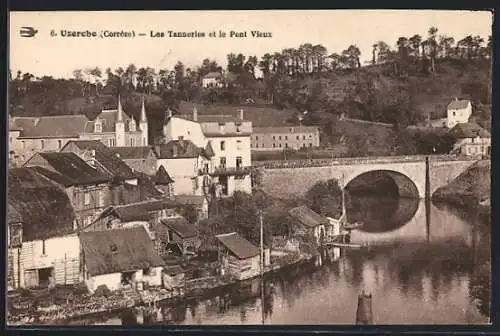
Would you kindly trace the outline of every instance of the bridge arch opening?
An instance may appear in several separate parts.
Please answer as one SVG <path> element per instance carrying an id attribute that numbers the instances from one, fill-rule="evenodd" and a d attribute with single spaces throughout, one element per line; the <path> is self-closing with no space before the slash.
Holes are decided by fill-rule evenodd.
<path id="1" fill-rule="evenodd" d="M 362 194 L 371 195 L 391 197 L 408 198 L 414 198 L 419 199 L 419 192 L 417 187 L 413 181 L 407 176 L 399 172 L 388 170 L 375 170 L 363 173 L 351 179 L 347 184 L 345 188 L 349 194 L 353 194 L 362 195 Z"/>

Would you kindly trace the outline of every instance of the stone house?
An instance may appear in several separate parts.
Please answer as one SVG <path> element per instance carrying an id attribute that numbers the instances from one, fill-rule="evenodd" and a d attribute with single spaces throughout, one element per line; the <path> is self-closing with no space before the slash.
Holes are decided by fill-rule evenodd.
<path id="1" fill-rule="evenodd" d="M 322 239 L 326 236 L 326 228 L 330 225 L 330 221 L 325 217 L 315 212 L 306 206 L 300 206 L 289 210 L 289 215 L 294 221 L 297 225 L 298 229 L 296 233 L 299 234 L 307 234 L 313 236 L 316 240 L 319 245 Z"/>
<path id="2" fill-rule="evenodd" d="M 454 153 L 459 153 L 465 155 L 476 155 L 487 156 L 491 155 L 491 134 L 476 123 L 469 122 L 471 123 L 460 123 L 455 125 L 448 133 L 450 135 L 456 140 L 453 150 Z"/>
<path id="3" fill-rule="evenodd" d="M 190 253 L 196 253 L 201 244 L 200 238 L 198 234 L 198 231 L 194 224 L 190 223 L 182 216 L 176 216 L 161 220 L 162 225 L 158 225 L 157 236 L 158 242 L 162 247 L 162 251 L 164 254 L 169 244 L 176 244 L 183 255 Z"/>
<path id="4" fill-rule="evenodd" d="M 456 97 L 453 101 L 448 104 L 447 109 L 447 127 L 450 129 L 456 125 L 462 123 L 468 123 L 470 118 L 472 114 L 472 106 L 470 100 L 460 100 Z"/>
<path id="5" fill-rule="evenodd" d="M 129 146 L 127 147 L 113 147 L 109 148 L 116 154 L 116 156 L 122 160 L 130 167 L 134 170 L 144 173 L 150 176 L 154 176 L 157 171 L 157 155 L 153 147 L 145 146 L 137 147 L 133 147 Z"/>
<path id="6" fill-rule="evenodd" d="M 253 127 L 251 139 L 251 149 L 255 151 L 264 150 L 278 150 L 307 148 L 311 147 L 316 148 L 320 146 L 320 132 L 318 127 L 310 126 L 298 126 L 280 126 L 258 127 Z"/>

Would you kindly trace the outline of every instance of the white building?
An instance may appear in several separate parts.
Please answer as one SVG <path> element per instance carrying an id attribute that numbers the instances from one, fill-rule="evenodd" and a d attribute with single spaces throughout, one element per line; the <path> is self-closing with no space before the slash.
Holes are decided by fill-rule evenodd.
<path id="1" fill-rule="evenodd" d="M 210 163 L 207 168 L 209 172 L 203 171 L 204 175 L 212 176 L 211 182 L 215 183 L 216 192 L 222 196 L 231 196 L 236 190 L 251 193 L 251 180 L 250 176 L 251 158 L 250 137 L 252 133 L 252 122 L 244 120 L 243 109 L 238 117 L 227 115 L 199 115 L 195 106 L 191 116 L 185 115 L 170 115 L 164 129 L 165 142 L 176 140 L 189 140 L 198 147 L 203 149 L 210 154 Z"/>
<path id="2" fill-rule="evenodd" d="M 453 128 L 456 124 L 463 123 L 467 123 L 472 114 L 472 106 L 470 100 L 460 100 L 456 99 L 450 103 L 447 107 L 447 126 L 449 129 Z"/>

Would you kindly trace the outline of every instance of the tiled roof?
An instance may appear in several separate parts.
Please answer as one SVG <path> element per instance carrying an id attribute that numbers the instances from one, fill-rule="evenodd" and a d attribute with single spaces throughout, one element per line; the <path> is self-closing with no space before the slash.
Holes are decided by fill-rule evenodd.
<path id="1" fill-rule="evenodd" d="M 117 178 L 126 179 L 130 179 L 135 178 L 134 172 L 124 161 L 117 157 L 115 153 L 108 147 L 98 140 L 80 140 L 76 141 L 71 141 L 63 147 L 62 152 L 68 152 L 70 144 L 73 144 L 83 151 L 95 150 L 95 160 L 100 164 L 107 170 Z"/>
<path id="2" fill-rule="evenodd" d="M 116 132 L 115 124 L 117 119 L 118 110 L 104 110 L 94 119 L 87 122 L 85 129 L 85 133 L 94 133 L 95 127 L 95 122 L 100 119 L 102 127 L 102 132 Z M 125 125 L 125 132 L 136 131 L 136 129 L 130 129 L 128 121 L 131 120 L 136 120 L 129 116 L 125 113 L 122 113 L 122 117 Z M 136 127 L 138 124 L 136 121 Z"/>
<path id="3" fill-rule="evenodd" d="M 198 233 L 195 226 L 187 221 L 184 217 L 173 217 L 175 218 L 170 218 L 162 220 L 162 223 L 179 235 L 182 238 L 189 238 L 197 236 Z"/>
<path id="4" fill-rule="evenodd" d="M 22 118 L 18 117 L 14 118 L 14 124 L 16 128 L 22 129 L 21 134 L 19 138 L 77 138 L 82 133 L 84 133 L 88 120 L 85 115 L 61 115 L 59 116 L 47 116 L 35 118 L 33 117 Z"/>
<path id="5" fill-rule="evenodd" d="M 278 133 L 312 133 L 319 132 L 319 128 L 314 126 L 270 126 L 268 127 L 253 127 L 253 134 L 257 134 Z"/>
<path id="6" fill-rule="evenodd" d="M 247 240 L 237 233 L 233 231 L 233 233 L 217 235 L 216 238 L 229 250 L 239 259 L 245 259 L 253 257 L 259 255 L 260 252 L 258 248 L 252 244 Z"/>
<path id="7" fill-rule="evenodd" d="M 39 155 L 56 171 L 67 178 L 72 181 L 72 185 L 81 184 L 96 184 L 109 182 L 113 179 L 110 175 L 102 173 L 98 171 L 89 165 L 73 152 L 46 152 L 44 153 L 38 153 L 34 155 Z M 30 166 L 30 160 L 24 166 Z"/>
<path id="8" fill-rule="evenodd" d="M 302 206 L 291 209 L 289 212 L 289 214 L 303 225 L 308 227 L 313 228 L 320 225 L 328 224 L 329 222 L 327 218 L 318 214 L 306 206 Z"/>
<path id="9" fill-rule="evenodd" d="M 491 137 L 491 134 L 486 130 L 476 123 L 457 123 L 449 132 L 449 134 L 457 139 L 470 138 L 474 138 L 478 137 L 486 138 Z"/>
<path id="10" fill-rule="evenodd" d="M 144 146 L 140 147 L 112 147 L 110 148 L 114 153 L 119 155 L 119 159 L 120 158 L 124 160 L 129 159 L 145 159 L 149 156 L 151 152 L 155 155 L 155 152 L 153 148 L 148 146 Z"/>
<path id="11" fill-rule="evenodd" d="M 172 140 L 167 143 L 158 146 L 157 149 L 158 158 L 163 159 L 189 158 L 196 158 L 202 154 L 202 149 L 198 147 L 192 142 L 189 140 Z"/>
<path id="12" fill-rule="evenodd" d="M 173 183 L 174 181 L 169 175 L 167 171 L 165 170 L 164 166 L 160 166 L 158 170 L 157 171 L 155 178 L 154 177 L 155 184 L 160 185 L 167 185 Z"/>
<path id="13" fill-rule="evenodd" d="M 150 238 L 144 227 L 134 227 L 130 228 L 102 231 L 84 232 L 80 233 L 80 240 L 83 248 L 85 263 L 89 272 L 92 276 L 144 269 L 152 267 L 162 266 L 165 264 L 161 257 L 156 253 Z"/>
<path id="14" fill-rule="evenodd" d="M 447 108 L 448 110 L 457 109 L 465 109 L 468 105 L 471 102 L 468 100 L 455 100 L 448 104 Z"/>
<path id="15" fill-rule="evenodd" d="M 171 276 L 179 274 L 184 273 L 184 269 L 179 265 L 173 265 L 169 266 L 165 266 L 164 269 L 164 273 L 171 275 Z"/>
<path id="16" fill-rule="evenodd" d="M 212 141 L 209 140 L 207 143 L 206 148 L 205 146 L 204 153 L 207 158 L 209 158 L 214 157 L 215 155 L 212 145 Z"/>
<path id="17" fill-rule="evenodd" d="M 9 219 L 11 218 L 10 207 L 16 210 L 21 217 L 23 222 L 23 240 L 28 241 L 39 240 L 71 233 L 73 232 L 73 222 L 75 218 L 74 210 L 66 192 L 53 182 L 41 175 L 31 168 L 15 168 L 8 171 L 8 179 Z"/>

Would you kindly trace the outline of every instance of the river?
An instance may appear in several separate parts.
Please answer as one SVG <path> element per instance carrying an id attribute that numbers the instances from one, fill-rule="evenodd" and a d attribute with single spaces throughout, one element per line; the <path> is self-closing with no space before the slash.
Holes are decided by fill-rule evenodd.
<path id="1" fill-rule="evenodd" d="M 352 232 L 351 242 L 370 243 L 371 248 L 359 250 L 328 250 L 313 264 L 297 269 L 286 270 L 277 275 L 265 279 L 264 307 L 263 312 L 259 291 L 260 279 L 247 283 L 245 288 L 233 288 L 230 292 L 220 293 L 206 299 L 184 303 L 173 308 L 164 307 L 153 316 L 134 310 L 119 313 L 98 319 L 75 321 L 71 324 L 112 324 L 125 325 L 157 323 L 162 324 L 236 325 L 245 324 L 261 324 L 264 317 L 264 324 L 354 324 L 358 294 L 364 290 L 372 294 L 374 324 L 481 324 L 488 323 L 487 299 L 489 270 L 480 267 L 488 260 L 490 253 L 489 225 L 477 223 L 477 216 L 434 205 L 421 200 L 365 198 L 350 199 L 347 216 L 351 220 L 360 220 L 365 223 L 362 229 Z M 482 304 L 482 312 L 477 307 Z"/>

